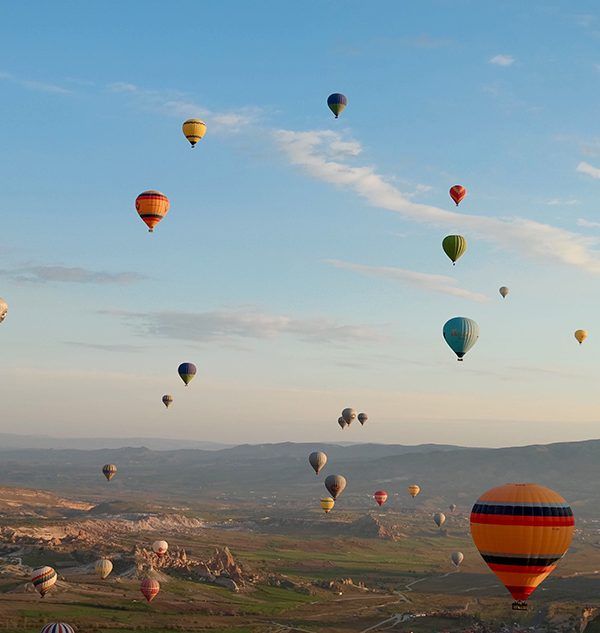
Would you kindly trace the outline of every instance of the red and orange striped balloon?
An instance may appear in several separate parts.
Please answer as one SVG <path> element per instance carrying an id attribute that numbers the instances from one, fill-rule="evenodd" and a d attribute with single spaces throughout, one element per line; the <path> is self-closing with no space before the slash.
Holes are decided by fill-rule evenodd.
<path id="1" fill-rule="evenodd" d="M 170 203 L 167 196 L 158 191 L 152 190 L 142 192 L 136 199 L 135 206 L 137 211 L 141 218 L 149 228 L 149 232 L 153 232 L 156 225 L 165 217 L 168 212 L 170 207 Z"/>
<path id="2" fill-rule="evenodd" d="M 463 199 L 464 199 L 467 194 L 466 188 L 461 185 L 455 185 L 450 188 L 449 193 L 450 196 L 457 206 L 458 206 Z"/>
<path id="3" fill-rule="evenodd" d="M 574 518 L 571 508 L 559 494 L 543 486 L 530 483 L 512 483 L 494 488 L 483 494 L 473 506 L 470 519 L 472 538 L 485 562 L 507 588 L 516 601 L 512 608 L 522 608 L 527 599 L 544 579 L 554 570 L 558 561 L 564 556 L 571 542 L 574 529 Z"/>
<path id="4" fill-rule="evenodd" d="M 142 581 L 140 586 L 140 590 L 148 602 L 152 601 L 160 591 L 160 586 L 159 582 L 153 579 L 145 577 Z"/>
<path id="5" fill-rule="evenodd" d="M 381 506 L 386 502 L 388 497 L 388 493 L 384 490 L 378 490 L 374 492 L 373 496 L 376 502 L 379 506 Z"/>

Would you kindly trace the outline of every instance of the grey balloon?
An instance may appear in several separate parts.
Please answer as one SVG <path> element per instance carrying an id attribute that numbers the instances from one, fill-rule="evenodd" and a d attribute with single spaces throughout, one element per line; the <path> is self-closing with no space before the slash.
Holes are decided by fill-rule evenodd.
<path id="1" fill-rule="evenodd" d="M 454 512 L 455 511 L 457 507 L 456 504 L 452 503 L 449 507 L 450 512 Z"/>
<path id="2" fill-rule="evenodd" d="M 345 408 L 342 412 L 341 416 L 348 425 L 350 425 L 353 420 L 357 418 L 357 411 L 351 408 Z"/>
<path id="3" fill-rule="evenodd" d="M 509 288 L 505 286 L 503 286 L 499 288 L 499 292 L 504 299 L 509 293 Z"/>
<path id="4" fill-rule="evenodd" d="M 309 456 L 309 462 L 312 467 L 317 475 L 318 475 L 321 470 L 327 462 L 327 456 L 324 452 L 320 451 L 314 451 Z"/>
<path id="5" fill-rule="evenodd" d="M 367 420 L 368 420 L 368 416 L 366 413 L 362 412 L 358 414 L 357 418 L 361 425 L 364 425 Z"/>
<path id="6" fill-rule="evenodd" d="M 346 486 L 346 480 L 343 476 L 339 475 L 329 475 L 325 480 L 325 486 L 335 501 L 336 498 L 342 493 Z"/>
<path id="7" fill-rule="evenodd" d="M 463 561 L 464 559 L 464 556 L 462 552 L 453 552 L 451 555 L 451 560 L 453 564 L 458 568 Z"/>
<path id="8" fill-rule="evenodd" d="M 338 423 L 342 429 L 347 425 L 343 418 L 341 417 L 338 418 Z"/>
<path id="9" fill-rule="evenodd" d="M 440 527 L 445 523 L 446 519 L 445 515 L 440 512 L 438 512 L 434 514 L 433 519 L 437 526 Z"/>

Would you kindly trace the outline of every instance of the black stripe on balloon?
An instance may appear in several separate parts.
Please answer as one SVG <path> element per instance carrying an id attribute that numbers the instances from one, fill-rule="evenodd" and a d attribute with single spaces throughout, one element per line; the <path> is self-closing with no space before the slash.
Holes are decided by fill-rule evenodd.
<path id="1" fill-rule="evenodd" d="M 539 566 L 544 567 L 552 565 L 562 558 L 560 556 L 544 557 L 515 557 L 499 555 L 482 555 L 482 557 L 487 564 L 495 564 L 521 566 Z"/>
<path id="2" fill-rule="evenodd" d="M 568 506 L 521 506 L 517 505 L 513 506 L 477 503 L 473 506 L 472 513 L 477 514 L 516 516 L 530 516 L 553 517 L 573 517 L 572 509 Z"/>

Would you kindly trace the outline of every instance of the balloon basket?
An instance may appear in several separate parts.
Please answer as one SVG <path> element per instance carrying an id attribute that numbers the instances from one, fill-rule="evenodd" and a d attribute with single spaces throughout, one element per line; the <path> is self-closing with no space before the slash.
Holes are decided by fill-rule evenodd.
<path id="1" fill-rule="evenodd" d="M 513 610 L 526 611 L 528 608 L 527 602 L 521 601 L 516 601 L 512 603 L 512 608 Z"/>

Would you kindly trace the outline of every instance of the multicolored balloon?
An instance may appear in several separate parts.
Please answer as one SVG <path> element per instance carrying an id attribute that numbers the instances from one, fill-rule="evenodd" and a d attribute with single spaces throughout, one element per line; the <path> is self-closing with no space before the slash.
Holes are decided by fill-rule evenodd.
<path id="1" fill-rule="evenodd" d="M 51 623 L 47 624 L 41 629 L 40 633 L 75 633 L 73 627 L 66 623 L 59 622 L 55 623 Z"/>
<path id="2" fill-rule="evenodd" d="M 410 495 L 413 499 L 419 494 L 421 490 L 419 485 L 413 484 L 408 486 L 407 490 Z"/>
<path id="3" fill-rule="evenodd" d="M 153 232 L 156 225 L 165 217 L 169 210 L 170 206 L 170 202 L 166 195 L 156 190 L 150 190 L 142 192 L 136 199 L 135 206 L 138 214 L 148 227 L 149 232 Z"/>
<path id="4" fill-rule="evenodd" d="M 465 237 L 460 235 L 447 235 L 442 242 L 442 247 L 445 253 L 455 266 L 456 261 L 467 251 L 467 242 Z"/>
<path id="5" fill-rule="evenodd" d="M 340 475 L 329 475 L 325 480 L 325 486 L 335 501 L 337 497 L 342 493 L 345 488 L 347 483 L 345 478 Z"/>
<path id="6" fill-rule="evenodd" d="M 112 464 L 107 464 L 102 467 L 102 472 L 108 481 L 110 481 L 115 475 L 117 471 L 117 469 L 116 465 Z"/>
<path id="7" fill-rule="evenodd" d="M 309 462 L 312 467 L 317 475 L 327 463 L 327 456 L 325 452 L 319 451 L 314 451 L 309 456 Z"/>
<path id="8" fill-rule="evenodd" d="M 151 602 L 158 594 L 160 590 L 160 586 L 159 582 L 153 579 L 149 578 L 144 578 L 141 583 L 140 590 L 148 602 Z"/>
<path id="9" fill-rule="evenodd" d="M 206 124 L 202 120 L 193 118 L 195 119 L 189 119 L 184 122 L 182 126 L 182 131 L 186 138 L 190 143 L 192 148 L 203 138 L 206 132 Z"/>
<path id="10" fill-rule="evenodd" d="M 465 187 L 461 185 L 455 185 L 450 188 L 449 193 L 450 196 L 457 206 L 458 206 L 465 197 L 467 195 L 467 191 Z"/>
<path id="11" fill-rule="evenodd" d="M 364 425 L 368 419 L 368 415 L 366 413 L 362 412 L 358 414 L 357 418 L 361 425 L 364 426 Z"/>
<path id="12" fill-rule="evenodd" d="M 35 589 L 37 590 L 41 597 L 44 597 L 49 590 L 54 586 L 57 580 L 57 573 L 51 566 L 43 566 L 33 570 L 31 581 Z"/>
<path id="13" fill-rule="evenodd" d="M 333 508 L 335 504 L 335 502 L 333 498 L 329 497 L 323 497 L 325 498 L 321 498 L 320 503 L 321 507 L 326 514 L 330 512 Z"/>
<path id="14" fill-rule="evenodd" d="M 388 497 L 388 493 L 384 490 L 378 490 L 374 492 L 373 496 L 376 502 L 380 507 L 387 501 Z"/>
<path id="15" fill-rule="evenodd" d="M 197 372 L 197 368 L 194 364 L 189 362 L 184 362 L 178 367 L 178 371 L 179 375 L 185 384 L 187 386 L 195 376 Z"/>
<path id="16" fill-rule="evenodd" d="M 479 337 L 479 327 L 477 323 L 471 319 L 463 317 L 454 317 L 446 322 L 443 328 L 443 336 L 449 347 L 455 352 L 458 361 L 462 361 L 464 356 L 475 344 Z"/>
<path id="17" fill-rule="evenodd" d="M 572 539 L 575 524 L 572 510 L 562 496 L 549 488 L 532 483 L 510 483 L 488 490 L 477 500 L 472 510 L 470 520 L 472 538 L 483 559 L 509 591 L 515 600 L 512 608 L 519 609 L 526 608 L 526 601 L 539 585 L 555 568 L 557 563 L 566 554 Z"/>
<path id="18" fill-rule="evenodd" d="M 109 576 L 113 569 L 113 565 L 111 561 L 106 558 L 102 558 L 96 562 L 95 566 L 95 570 L 96 574 L 100 576 L 101 579 L 105 579 Z"/>
<path id="19" fill-rule="evenodd" d="M 153 551 L 159 556 L 163 556 L 168 550 L 169 546 L 167 541 L 163 540 L 155 540 L 152 546 Z"/>
<path id="20" fill-rule="evenodd" d="M 329 96 L 327 100 L 327 104 L 329 108 L 335 116 L 336 120 L 341 113 L 347 105 L 348 101 L 346 96 L 340 93 L 334 93 Z"/>
<path id="21" fill-rule="evenodd" d="M 162 398 L 162 401 L 166 408 L 169 408 L 173 402 L 174 401 L 173 396 L 169 394 L 165 394 Z"/>

